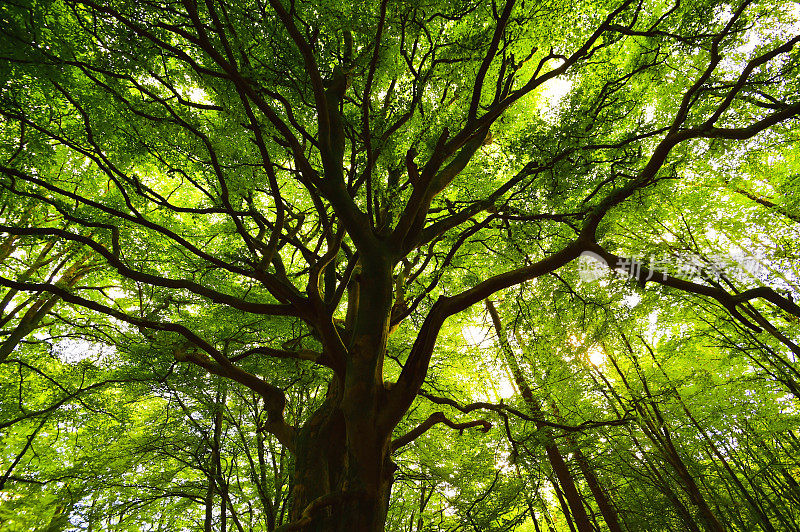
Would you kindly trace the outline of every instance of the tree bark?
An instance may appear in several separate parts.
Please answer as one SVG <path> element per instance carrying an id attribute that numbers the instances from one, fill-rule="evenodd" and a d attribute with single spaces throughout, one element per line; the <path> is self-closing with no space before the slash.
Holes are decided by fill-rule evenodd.
<path id="1" fill-rule="evenodd" d="M 390 460 L 391 431 L 381 427 L 378 419 L 380 391 L 377 382 L 372 388 L 359 383 L 341 385 L 335 379 L 329 387 L 324 404 L 315 412 L 298 433 L 295 454 L 295 467 L 290 510 L 290 523 L 285 530 L 301 529 L 309 531 L 342 532 L 375 532 L 383 530 L 393 478 L 394 464 Z"/>
<path id="2" fill-rule="evenodd" d="M 545 449 L 548 459 L 561 487 L 573 518 L 579 532 L 592 532 L 593 528 L 583 505 L 583 501 L 563 456 L 551 436 L 545 445 Z M 521 395 L 526 404 L 535 418 L 543 418 L 542 410 L 518 364 L 508 341 L 507 335 L 495 306 L 490 300 L 485 300 L 486 307 L 491 317 L 498 339 L 504 359 L 511 371 Z M 544 434 L 550 436 L 551 432 L 547 426 L 537 423 L 537 429 Z"/>
<path id="3" fill-rule="evenodd" d="M 681 486 L 697 510 L 699 519 L 707 529 L 713 532 L 725 532 L 725 528 L 709 505 L 677 449 L 672 438 L 669 426 L 663 417 L 660 409 L 650 390 L 648 382 L 640 366 L 637 357 L 624 335 L 622 337 L 629 351 L 633 364 L 642 383 L 647 400 L 636 404 L 642 430 L 659 450 L 666 461 L 671 465 L 679 480 Z M 630 393 L 635 396 L 636 392 L 629 386 L 627 379 L 618 364 L 611 351 L 606 351 L 606 355 L 619 374 L 624 384 Z"/>
<path id="4" fill-rule="evenodd" d="M 298 435 L 294 479 L 291 496 L 290 524 L 278 529 L 329 532 L 383 532 L 392 482 L 393 464 L 389 458 L 390 438 L 376 430 L 364 430 L 364 426 L 375 419 L 369 419 L 348 427 L 347 418 L 338 406 L 326 404 L 306 424 Z"/>
<path id="5" fill-rule="evenodd" d="M 591 491 L 605 522 L 611 532 L 622 532 L 617 512 L 609 498 L 607 492 L 600 482 L 595 473 L 593 468 L 573 437 L 568 434 L 564 437 L 568 444 L 577 464 Z M 560 423 L 566 423 L 566 421 L 560 414 L 556 405 L 551 400 L 551 407 L 557 419 Z"/>

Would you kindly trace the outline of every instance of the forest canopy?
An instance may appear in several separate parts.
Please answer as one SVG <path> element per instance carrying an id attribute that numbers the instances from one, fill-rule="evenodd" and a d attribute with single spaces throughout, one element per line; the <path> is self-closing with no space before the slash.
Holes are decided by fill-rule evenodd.
<path id="1" fill-rule="evenodd" d="M 762 0 L 731 1 L 397 0 L 334 2 L 327 0 L 146 1 L 2 0 L 0 15 L 0 531 L 527 531 L 800 530 L 800 306 L 800 10 L 797 3 Z"/>

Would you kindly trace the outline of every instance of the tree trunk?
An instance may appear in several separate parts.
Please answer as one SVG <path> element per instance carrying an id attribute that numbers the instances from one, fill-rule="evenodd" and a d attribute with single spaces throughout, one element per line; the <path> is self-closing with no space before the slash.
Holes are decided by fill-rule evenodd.
<path id="1" fill-rule="evenodd" d="M 565 499 L 563 492 L 560 487 L 558 481 L 551 477 L 550 480 L 553 487 L 563 515 L 568 526 L 571 532 L 576 532 L 574 521 L 571 514 L 570 509 Z"/>
<path id="2" fill-rule="evenodd" d="M 565 439 L 568 444 L 577 464 L 589 487 L 598 505 L 598 507 L 610 531 L 611 532 L 622 532 L 617 512 L 612 503 L 608 495 L 606 490 L 601 483 L 589 461 L 583 453 L 572 435 L 566 434 Z M 551 400 L 550 405 L 553 412 L 560 423 L 566 423 L 556 404 Z"/>
<path id="3" fill-rule="evenodd" d="M 688 496 L 697 511 L 698 518 L 707 530 L 714 532 L 725 532 L 726 528 L 721 523 L 709 505 L 685 463 L 672 438 L 670 427 L 662 415 L 657 401 L 651 392 L 648 382 L 632 347 L 625 336 L 620 334 L 627 348 L 637 374 L 642 384 L 647 401 L 641 401 L 636 407 L 641 428 L 651 441 L 659 450 L 665 460 L 673 469 L 679 481 L 681 487 Z M 638 394 L 631 388 L 624 373 L 620 368 L 611 350 L 605 353 L 620 376 L 623 383 L 633 398 Z"/>
<path id="4" fill-rule="evenodd" d="M 701 532 L 695 520 L 689 511 L 672 489 L 669 481 L 659 472 L 659 468 L 651 462 L 648 451 L 642 445 L 631 430 L 630 433 L 631 440 L 640 454 L 640 461 L 652 475 L 653 484 L 667 499 L 680 517 L 687 529 L 693 532 Z M 609 405 L 618 417 L 622 415 L 616 404 L 624 409 L 626 406 L 624 401 L 615 390 L 613 386 L 599 368 L 595 367 L 595 371 L 605 385 L 600 389 L 608 401 Z M 626 388 L 630 390 L 624 375 L 619 373 Z M 596 385 L 601 386 L 593 374 L 591 376 Z M 604 344 L 603 348 L 607 355 L 611 352 Z M 613 363 L 613 359 L 609 356 Z"/>
<path id="5" fill-rule="evenodd" d="M 395 466 L 391 460 L 391 436 L 407 405 L 388 405 L 388 392 L 383 382 L 383 361 L 387 345 L 392 304 L 392 265 L 384 249 L 364 253 L 348 287 L 348 313 L 343 330 L 327 332 L 322 344 L 330 348 L 335 374 L 329 384 L 324 403 L 298 430 L 295 441 L 295 466 L 290 509 L 290 524 L 283 528 L 293 530 L 336 532 L 376 532 L 384 530 Z"/>
<path id="6" fill-rule="evenodd" d="M 375 434 L 363 434 L 361 441 L 354 441 L 353 432 L 346 429 L 342 413 L 337 410 L 319 424 L 304 430 L 298 435 L 294 482 L 290 512 L 291 526 L 307 524 L 303 530 L 311 531 L 372 532 L 382 531 L 388 508 L 388 502 L 392 481 L 392 466 L 388 459 L 389 439 L 385 437 L 383 443 L 376 441 Z"/>
<path id="7" fill-rule="evenodd" d="M 766 532 L 775 532 L 775 529 L 763 509 L 751 495 L 731 467 L 723 454 L 721 453 L 716 444 L 693 415 L 674 386 L 672 392 L 682 407 L 688 419 L 698 431 L 701 436 L 706 442 L 710 454 L 717 458 L 733 482 L 739 490 L 739 494 L 746 500 L 757 519 L 762 529 Z M 656 361 L 666 378 L 667 375 Z"/>
<path id="8" fill-rule="evenodd" d="M 576 526 L 579 532 L 592 532 L 593 528 L 583 505 L 582 498 L 576 487 L 571 473 L 560 451 L 551 437 L 545 445 L 545 449 L 548 459 L 562 489 Z M 496 309 L 491 301 L 486 300 L 486 306 L 492 319 L 498 338 L 503 356 L 510 369 L 523 398 L 535 418 L 543 418 L 542 410 L 520 368 L 514 355 Z M 550 434 L 548 427 L 537 423 L 537 428 L 545 434 Z"/>
<path id="9" fill-rule="evenodd" d="M 290 523 L 286 530 L 301 529 L 305 531 L 346 532 L 383 532 L 393 477 L 394 464 L 390 460 L 390 434 L 377 428 L 377 418 L 371 414 L 376 408 L 363 407 L 358 415 L 348 415 L 345 411 L 338 385 L 334 383 L 329 389 L 326 401 L 312 416 L 298 433 L 295 454 L 295 468 L 291 498 Z"/>

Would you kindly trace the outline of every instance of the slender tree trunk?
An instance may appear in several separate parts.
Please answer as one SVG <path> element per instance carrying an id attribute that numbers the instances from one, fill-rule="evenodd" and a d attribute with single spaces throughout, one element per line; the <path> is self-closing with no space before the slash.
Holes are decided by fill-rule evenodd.
<path id="1" fill-rule="evenodd" d="M 565 438 L 573 455 L 575 460 L 591 491 L 601 513 L 608 527 L 611 532 L 623 532 L 618 517 L 617 512 L 610 500 L 605 489 L 601 484 L 595 473 L 593 468 L 583 453 L 575 440 L 571 435 L 567 434 Z M 557 419 L 561 423 L 567 422 L 561 415 L 557 406 L 553 401 L 550 401 L 551 408 Z"/>
<path id="2" fill-rule="evenodd" d="M 706 528 L 713 532 L 725 532 L 725 528 L 718 519 L 706 500 L 676 447 L 672 438 L 670 429 L 661 413 L 659 406 L 650 390 L 649 385 L 641 368 L 634 352 L 624 335 L 622 335 L 631 357 L 633 364 L 642 383 L 647 399 L 649 410 L 641 403 L 637 404 L 642 429 L 654 445 L 658 447 L 666 460 L 672 467 L 680 481 L 681 486 L 697 509 L 700 519 Z M 636 392 L 630 387 L 625 377 L 611 351 L 607 351 L 606 355 L 612 363 L 630 393 L 634 396 Z"/>
<path id="3" fill-rule="evenodd" d="M 533 502 L 531 498 L 528 490 L 525 490 L 525 498 L 528 509 L 530 516 L 535 528 L 536 532 L 540 532 L 540 528 L 538 522 Z M 520 469 L 518 462 L 514 460 L 514 465 L 516 474 L 518 479 L 522 482 L 524 487 L 525 482 Z"/>
<path id="4" fill-rule="evenodd" d="M 732 469 L 725 458 L 709 435 L 692 414 L 676 389 L 673 387 L 672 392 L 680 404 L 689 421 L 691 422 L 705 441 L 711 454 L 717 458 L 736 486 L 739 490 L 740 494 L 746 501 L 756 515 L 759 523 L 765 532 L 775 532 L 775 529 L 759 504 L 753 498 L 749 492 L 739 479 L 737 475 Z M 655 361 L 665 377 L 669 378 L 659 363 Z"/>
<path id="5" fill-rule="evenodd" d="M 220 381 L 214 404 L 213 433 L 211 444 L 211 458 L 208 467 L 208 486 L 205 497 L 205 509 L 204 532 L 213 532 L 213 519 L 215 492 L 217 491 L 217 479 L 221 477 L 220 464 L 220 450 L 223 421 L 225 398 L 226 400 L 225 384 Z M 224 529 L 224 516 L 222 516 L 221 528 Z M 225 501 L 222 497 L 221 508 L 225 507 Z"/>
<path id="6" fill-rule="evenodd" d="M 576 532 L 575 523 L 571 512 L 569 506 L 566 501 L 562 490 L 557 480 L 550 477 L 551 484 L 552 484 L 566 522 L 571 532 Z"/>
<path id="7" fill-rule="evenodd" d="M 205 508 L 204 527 L 204 532 L 213 532 L 213 521 L 214 499 L 214 481 L 212 477 L 209 477 L 208 481 L 208 485 L 204 499 Z"/>
<path id="8" fill-rule="evenodd" d="M 631 431 L 630 438 L 641 456 L 640 460 L 645 467 L 652 474 L 654 485 L 667 499 L 678 514 L 687 529 L 693 532 L 701 532 L 688 509 L 674 492 L 669 481 L 659 471 L 658 467 L 651 463 L 648 454 L 635 435 Z M 596 366 L 595 371 L 605 385 L 601 390 L 608 401 L 610 406 L 617 416 L 620 416 L 620 412 L 617 408 L 617 403 L 623 410 L 626 406 L 623 400 L 611 384 L 608 379 Z M 624 385 L 629 389 L 625 376 L 619 373 Z M 609 349 L 603 346 L 606 353 L 610 353 Z M 592 376 L 595 383 L 599 385 L 596 379 Z M 618 374 L 620 369 L 617 367 Z M 609 356 L 613 363 L 613 359 Z"/>
<path id="9" fill-rule="evenodd" d="M 545 449 L 548 459 L 561 487 L 573 518 L 579 532 L 592 532 L 593 528 L 583 505 L 582 497 L 578 491 L 571 473 L 559 449 L 550 437 L 545 445 Z M 486 307 L 491 317 L 498 339 L 505 362 L 509 367 L 523 399 L 530 410 L 534 418 L 543 419 L 543 414 L 539 403 L 534 396 L 532 391 L 519 366 L 509 343 L 507 335 L 494 304 L 486 299 Z M 547 427 L 537 422 L 537 429 L 545 435 L 551 435 Z"/>
<path id="10" fill-rule="evenodd" d="M 662 475 L 658 468 L 651 462 L 647 456 L 647 452 L 636 437 L 632 437 L 637 449 L 642 455 L 642 461 L 652 474 L 657 483 L 657 489 L 662 492 L 676 511 L 683 522 L 687 529 L 693 532 L 701 532 L 694 517 L 691 512 L 675 492 L 670 484 L 670 481 Z"/>
<path id="11" fill-rule="evenodd" d="M 782 524 L 786 530 L 798 530 L 798 526 L 791 524 L 791 509 L 780 503 L 780 494 L 776 494 L 777 500 L 773 500 L 762 488 L 755 480 L 745 473 L 744 476 L 756 496 L 763 500 L 768 507 L 772 510 L 777 518 Z M 728 449 L 728 454 L 734 464 L 745 472 L 747 466 L 739 461 L 737 457 L 733 454 L 734 450 Z M 788 516 L 784 513 L 785 510 L 790 515 Z"/>

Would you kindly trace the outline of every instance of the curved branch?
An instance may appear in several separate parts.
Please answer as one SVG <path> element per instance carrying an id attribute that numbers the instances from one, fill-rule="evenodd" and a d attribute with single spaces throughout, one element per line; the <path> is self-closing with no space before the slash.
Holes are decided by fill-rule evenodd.
<path id="1" fill-rule="evenodd" d="M 301 317 L 306 314 L 299 310 L 295 304 L 267 304 L 250 302 L 206 287 L 197 283 L 183 279 L 173 279 L 149 274 L 131 269 L 120 260 L 114 253 L 92 239 L 88 237 L 57 228 L 20 228 L 0 224 L 0 231 L 15 235 L 53 235 L 71 241 L 78 242 L 90 248 L 101 256 L 124 277 L 151 285 L 174 289 L 183 289 L 206 298 L 216 303 L 222 304 L 248 312 L 256 314 L 292 316 Z"/>
<path id="2" fill-rule="evenodd" d="M 718 302 L 735 318 L 754 331 L 760 332 L 759 327 L 753 324 L 748 320 L 737 310 L 738 306 L 756 299 L 765 299 L 790 315 L 800 318 L 800 307 L 792 301 L 782 296 L 769 287 L 759 287 L 747 290 L 738 294 L 731 294 L 718 285 L 714 286 L 703 285 L 675 277 L 663 272 L 647 268 L 644 264 L 632 261 L 606 251 L 602 246 L 596 243 L 592 243 L 587 245 L 587 251 L 591 251 L 604 261 L 610 269 L 623 269 L 643 287 L 648 281 L 683 291 L 712 298 Z"/>
<path id="3" fill-rule="evenodd" d="M 559 251 L 531 265 L 493 276 L 470 289 L 451 297 L 441 297 L 436 301 L 425 319 L 398 380 L 389 393 L 389 401 L 383 421 L 388 424 L 397 423 L 402 415 L 412 403 L 424 381 L 439 332 L 447 318 L 468 308 L 498 291 L 550 273 L 574 260 L 586 249 L 589 243 L 579 239 L 567 245 Z"/>
<path id="4" fill-rule="evenodd" d="M 57 187 L 46 181 L 12 168 L 0 164 L 0 172 L 4 173 L 12 179 L 17 178 L 43 188 L 55 194 L 64 196 L 74 201 L 97 209 L 104 213 L 154 231 L 164 236 L 196 256 L 220 268 L 261 282 L 279 299 L 298 302 L 302 301 L 292 287 L 285 285 L 273 275 L 268 273 L 259 271 L 253 272 L 234 266 L 211 255 L 200 249 L 176 233 L 164 227 L 142 217 L 134 216 L 91 200 L 80 195 Z M 16 194 L 26 195 L 50 204 L 56 206 L 55 203 L 39 196 L 23 192 L 12 187 L 8 190 Z M 92 247 L 100 254 L 105 256 L 99 244 L 94 243 L 95 247 L 85 241 L 81 242 Z M 42 228 L 30 228 L 29 231 L 37 231 L 41 234 L 50 229 Z M 79 239 L 69 237 L 72 233 L 64 232 L 60 236 L 74 240 Z M 70 216 L 70 220 L 83 224 L 83 221 Z M 3 226 L 2 230 L 12 232 L 7 226 Z M 26 231 L 21 228 L 12 228 L 16 231 Z M 116 257 L 112 252 L 111 257 Z M 104 247 L 105 253 L 109 253 Z"/>
<path id="5" fill-rule="evenodd" d="M 441 412 L 435 412 L 428 417 L 425 421 L 410 431 L 392 441 L 391 448 L 392 452 L 410 443 L 437 424 L 442 423 L 454 429 L 461 431 L 468 428 L 479 427 L 482 432 L 488 432 L 492 425 L 487 420 L 477 420 L 459 423 L 454 422 L 450 420 Z"/>
<path id="6" fill-rule="evenodd" d="M 598 421 L 590 420 L 582 422 L 577 425 L 568 425 L 545 420 L 540 417 L 533 417 L 503 403 L 497 404 L 485 402 L 476 402 L 465 405 L 462 405 L 451 399 L 432 395 L 421 390 L 418 394 L 436 404 L 450 406 L 464 413 L 470 413 L 479 409 L 492 411 L 501 415 L 511 414 L 521 419 L 561 430 L 567 432 L 577 432 L 590 429 L 608 426 L 617 426 L 629 423 L 633 419 L 627 415 L 632 413 L 633 409 L 626 411 L 624 415 L 617 419 Z"/>
<path id="7" fill-rule="evenodd" d="M 181 324 L 169 322 L 160 322 L 132 316 L 118 310 L 74 294 L 70 291 L 50 283 L 38 283 L 18 282 L 0 276 L 0 285 L 22 291 L 47 292 L 60 296 L 62 300 L 117 319 L 135 326 L 160 331 L 174 332 L 185 338 L 188 343 L 183 347 L 177 348 L 174 353 L 177 360 L 191 362 L 202 367 L 212 373 L 227 377 L 246 386 L 259 394 L 264 400 L 267 407 L 268 419 L 263 428 L 277 437 L 280 442 L 290 450 L 294 450 L 295 429 L 284 421 L 283 412 L 285 408 L 286 398 L 282 390 L 232 364 L 226 356 L 197 334 Z M 200 349 L 209 355 L 211 359 L 195 350 Z"/>

